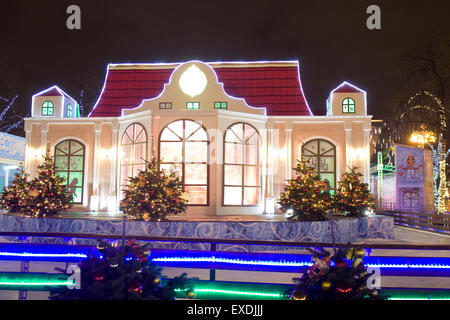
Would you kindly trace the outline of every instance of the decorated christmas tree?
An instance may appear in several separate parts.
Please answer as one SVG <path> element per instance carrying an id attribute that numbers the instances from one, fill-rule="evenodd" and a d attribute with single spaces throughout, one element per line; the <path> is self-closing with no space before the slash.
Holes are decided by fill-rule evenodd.
<path id="1" fill-rule="evenodd" d="M 374 199 L 368 188 L 368 184 L 361 182 L 361 178 L 363 175 L 359 172 L 357 167 L 352 167 L 350 170 L 342 175 L 342 179 L 338 182 L 338 186 L 333 199 L 334 210 L 347 212 L 347 213 L 352 216 L 362 215 L 364 210 L 372 210 L 374 206 Z"/>
<path id="2" fill-rule="evenodd" d="M 28 175 L 24 171 L 23 165 L 22 165 L 16 173 L 11 185 L 8 188 L 4 187 L 4 189 L 0 196 L 0 203 L 3 208 L 16 213 L 22 213 L 27 210 L 28 206 L 28 202 L 30 197 L 28 193 L 29 193 L 29 186 Z"/>
<path id="3" fill-rule="evenodd" d="M 194 291 L 189 286 L 192 279 L 188 279 L 185 273 L 168 281 L 162 286 L 161 269 L 147 259 L 150 252 L 146 246 L 140 246 L 133 240 L 129 240 L 124 247 L 115 247 L 104 241 L 100 241 L 97 247 L 98 251 L 79 263 L 80 273 L 80 282 L 78 287 L 59 289 L 52 292 L 50 296 L 50 300 L 175 300 L 175 289 L 186 291 L 186 298 L 194 298 Z M 65 273 L 70 273 L 65 270 L 59 270 Z"/>
<path id="4" fill-rule="evenodd" d="M 157 161 L 153 159 L 147 166 L 144 171 L 140 170 L 137 176 L 129 178 L 129 183 L 125 192 L 124 199 L 120 202 L 120 207 L 126 215 L 147 221 L 156 221 L 164 219 L 168 215 L 172 214 L 176 215 L 185 211 L 188 199 L 187 193 L 183 192 L 183 188 L 181 180 L 176 173 L 164 170 L 160 170 Z"/>
<path id="5" fill-rule="evenodd" d="M 339 248 L 333 256 L 327 251 L 321 248 L 317 251 L 310 250 L 313 254 L 312 258 L 313 264 L 300 278 L 293 279 L 299 284 L 290 294 L 291 300 L 384 300 L 388 297 L 385 297 L 380 290 L 375 288 L 376 281 L 372 279 L 375 275 L 370 274 L 364 264 L 363 259 L 366 251 L 362 248 L 350 248 L 352 249 Z"/>
<path id="6" fill-rule="evenodd" d="M 37 217 L 45 217 L 57 215 L 71 207 L 72 195 L 68 190 L 65 179 L 56 175 L 55 170 L 55 165 L 52 157 L 47 154 L 44 158 L 44 162 L 38 166 L 38 177 L 32 180 L 29 186 L 29 199 L 27 202 L 27 207 L 26 214 Z"/>
<path id="7" fill-rule="evenodd" d="M 308 161 L 299 161 L 297 166 L 294 170 L 296 171 L 296 178 L 289 180 L 285 187 L 285 191 L 281 193 L 279 203 L 281 210 L 288 213 L 292 213 L 289 219 L 306 220 L 326 220 L 327 209 L 330 209 L 331 201 L 331 196 L 327 190 L 327 186 L 325 182 L 321 181 L 319 176 L 315 170 L 310 165 Z"/>

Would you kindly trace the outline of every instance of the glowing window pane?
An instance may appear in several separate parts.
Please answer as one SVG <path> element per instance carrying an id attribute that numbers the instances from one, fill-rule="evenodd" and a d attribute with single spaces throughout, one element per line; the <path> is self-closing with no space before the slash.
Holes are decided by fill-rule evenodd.
<path id="1" fill-rule="evenodd" d="M 225 138 L 225 142 L 241 143 L 241 139 L 231 130 L 227 130 Z"/>
<path id="2" fill-rule="evenodd" d="M 195 131 L 200 129 L 201 127 L 198 123 L 191 121 L 185 121 L 185 131 L 184 138 L 189 139 L 189 138 Z"/>
<path id="3" fill-rule="evenodd" d="M 143 163 L 145 158 L 146 146 L 144 143 L 139 143 L 134 145 L 134 163 Z"/>
<path id="4" fill-rule="evenodd" d="M 176 121 L 169 124 L 168 127 L 169 128 L 177 135 L 181 138 L 184 138 L 183 129 L 183 120 L 179 120 L 181 121 Z"/>
<path id="5" fill-rule="evenodd" d="M 235 134 L 239 141 L 239 142 L 243 143 L 243 124 L 238 124 L 233 126 L 228 130 L 230 130 Z"/>
<path id="6" fill-rule="evenodd" d="M 243 145 L 239 144 L 225 143 L 225 163 L 242 163 L 243 153 Z"/>
<path id="7" fill-rule="evenodd" d="M 354 113 L 355 111 L 355 103 L 353 99 L 351 98 L 345 98 L 342 103 L 342 112 L 345 113 Z"/>
<path id="8" fill-rule="evenodd" d="M 224 184 L 227 185 L 238 185 L 238 186 L 242 185 L 242 166 L 240 165 L 225 165 L 224 168 Z"/>
<path id="9" fill-rule="evenodd" d="M 248 125 L 245 125 L 244 129 L 244 139 L 245 143 L 250 143 L 249 140 L 256 135 L 256 130 L 252 127 Z"/>
<path id="10" fill-rule="evenodd" d="M 334 146 L 330 143 L 326 141 L 322 140 L 320 140 L 319 145 L 319 150 L 321 155 L 325 153 L 327 153 L 331 150 L 332 151 L 334 150 Z"/>
<path id="11" fill-rule="evenodd" d="M 77 187 L 72 194 L 73 194 L 73 198 L 72 201 L 74 203 L 81 203 L 82 201 L 82 188 L 78 187 Z"/>
<path id="12" fill-rule="evenodd" d="M 64 156 L 55 156 L 55 164 L 56 170 L 67 170 L 68 168 L 68 157 Z"/>
<path id="13" fill-rule="evenodd" d="M 163 162 L 181 162 L 182 160 L 182 150 L 183 146 L 182 142 L 161 142 L 160 145 L 160 153 L 161 151 L 160 157 Z"/>
<path id="14" fill-rule="evenodd" d="M 224 190 L 224 204 L 227 205 L 242 205 L 242 188 L 240 187 L 225 187 Z"/>
<path id="15" fill-rule="evenodd" d="M 206 132 L 203 128 L 200 128 L 191 135 L 187 140 L 192 141 L 206 141 L 208 140 Z"/>
<path id="16" fill-rule="evenodd" d="M 55 146 L 55 157 L 56 175 L 65 179 L 65 184 L 72 195 L 74 195 L 72 203 L 82 203 L 83 191 L 84 163 L 84 155 L 85 147 L 80 143 L 73 140 L 66 140 Z"/>
<path id="17" fill-rule="evenodd" d="M 202 205 L 207 204 L 207 187 L 205 186 L 185 186 L 185 191 L 188 192 L 189 196 L 189 204 L 198 205 Z"/>
<path id="18" fill-rule="evenodd" d="M 136 132 L 135 144 L 136 143 L 142 142 L 145 143 L 147 139 L 146 138 L 146 134 L 144 129 L 142 127 L 141 130 L 138 132 Z"/>
<path id="19" fill-rule="evenodd" d="M 133 145 L 123 145 L 122 148 L 122 160 L 121 158 L 122 164 L 129 164 L 133 163 L 133 159 L 132 155 Z"/>
<path id="20" fill-rule="evenodd" d="M 45 101 L 42 106 L 42 110 L 41 112 L 43 116 L 52 116 L 54 112 L 54 106 L 52 102 L 50 101 Z"/>
<path id="21" fill-rule="evenodd" d="M 260 184 L 260 178 L 259 167 L 257 166 L 245 166 L 244 171 L 245 172 L 244 179 L 244 185 L 249 186 L 259 186 Z"/>
<path id="22" fill-rule="evenodd" d="M 121 185 L 127 185 L 129 181 L 128 180 L 131 175 L 132 166 L 122 166 L 121 169 Z"/>
<path id="23" fill-rule="evenodd" d="M 207 152 L 208 147 L 206 142 L 186 142 L 185 145 L 185 162 L 207 162 L 208 155 Z"/>
<path id="24" fill-rule="evenodd" d="M 256 205 L 259 203 L 260 197 L 260 188 L 244 188 L 244 205 Z"/>
<path id="25" fill-rule="evenodd" d="M 320 160 L 320 172 L 333 172 L 335 171 L 334 162 L 334 157 L 321 157 Z"/>
<path id="26" fill-rule="evenodd" d="M 72 156 L 70 159 L 70 170 L 83 170 L 83 163 L 84 157 L 82 156 Z"/>
<path id="27" fill-rule="evenodd" d="M 72 106 L 73 105 L 69 104 L 67 106 L 67 117 L 72 117 Z"/>
<path id="28" fill-rule="evenodd" d="M 245 145 L 245 164 L 258 164 L 258 145 Z"/>
<path id="29" fill-rule="evenodd" d="M 161 138 L 160 136 L 161 141 L 180 141 L 181 139 L 182 138 L 178 136 L 171 131 L 172 130 L 166 129 L 168 130 L 163 130 L 162 134 L 161 132 Z"/>
<path id="30" fill-rule="evenodd" d="M 83 173 L 81 172 L 70 172 L 68 180 L 68 184 L 69 188 L 72 187 L 77 187 L 82 186 L 83 182 L 82 180 L 83 178 Z"/>
<path id="31" fill-rule="evenodd" d="M 207 165 L 205 164 L 186 164 L 185 167 L 185 184 L 207 184 Z"/>
<path id="32" fill-rule="evenodd" d="M 181 178 L 182 176 L 182 171 L 181 164 L 161 164 L 160 166 L 161 170 L 166 170 L 170 173 L 174 173 L 179 177 Z"/>

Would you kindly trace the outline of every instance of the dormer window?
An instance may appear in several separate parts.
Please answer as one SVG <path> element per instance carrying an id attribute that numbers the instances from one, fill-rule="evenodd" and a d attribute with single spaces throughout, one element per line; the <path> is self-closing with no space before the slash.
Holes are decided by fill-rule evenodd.
<path id="1" fill-rule="evenodd" d="M 351 98 L 345 98 L 342 103 L 342 112 L 345 113 L 354 113 L 355 111 L 355 101 Z"/>
<path id="2" fill-rule="evenodd" d="M 42 106 L 42 116 L 53 116 L 54 114 L 54 106 L 52 102 L 50 101 L 45 101 Z"/>
<path id="3" fill-rule="evenodd" d="M 72 106 L 73 105 L 69 104 L 67 106 L 67 117 L 72 117 Z"/>

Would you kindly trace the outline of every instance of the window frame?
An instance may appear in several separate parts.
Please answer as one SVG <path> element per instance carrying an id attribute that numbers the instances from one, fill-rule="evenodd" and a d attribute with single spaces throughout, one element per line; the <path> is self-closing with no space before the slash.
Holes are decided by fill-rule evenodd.
<path id="1" fill-rule="evenodd" d="M 342 113 L 355 113 L 356 107 L 355 107 L 356 105 L 354 99 L 350 97 L 347 97 L 342 100 Z M 352 106 L 352 111 L 350 111 L 350 109 Z M 348 111 L 345 111 L 346 110 Z"/>
<path id="2" fill-rule="evenodd" d="M 227 102 L 225 101 L 215 101 L 214 104 L 214 109 L 219 110 L 227 110 Z M 216 106 L 218 103 L 219 107 Z M 224 106 L 226 107 L 223 107 Z"/>
<path id="3" fill-rule="evenodd" d="M 159 105 L 159 109 L 165 110 L 170 109 L 172 109 L 172 102 L 160 102 Z"/>
<path id="4" fill-rule="evenodd" d="M 186 102 L 186 109 L 189 110 L 199 110 L 200 108 L 200 102 Z M 189 105 L 190 103 L 192 107 L 189 107 Z M 195 106 L 197 107 L 194 107 Z"/>
<path id="5" fill-rule="evenodd" d="M 122 184 L 123 179 L 122 174 L 122 168 L 126 166 L 131 167 L 131 171 L 132 175 L 127 177 L 127 178 L 136 176 L 137 172 L 134 172 L 136 166 L 140 166 L 144 165 L 145 170 L 146 161 L 140 162 L 134 162 L 126 164 L 123 164 L 123 146 L 133 146 L 132 153 L 134 158 L 135 148 L 135 144 L 145 144 L 144 153 L 146 160 L 148 152 L 148 143 L 149 141 L 147 132 L 143 124 L 136 122 L 132 122 L 134 123 L 129 124 L 123 132 L 120 142 L 120 152 L 121 156 L 119 164 L 119 181 L 118 179 L 119 187 L 119 191 L 121 192 L 126 190 L 121 188 L 126 188 L 129 184 Z M 141 127 L 145 136 L 145 142 L 140 142 L 136 143 L 136 139 L 140 136 L 136 136 L 130 137 L 127 132 L 131 126 L 137 126 Z M 128 143 L 124 144 L 123 141 L 126 134 L 132 141 L 132 143 Z M 137 160 L 133 158 L 134 161 Z M 136 132 L 136 129 L 133 130 Z"/>
<path id="6" fill-rule="evenodd" d="M 48 100 L 47 100 L 43 102 L 41 109 L 41 115 L 44 116 L 54 116 L 54 105 L 52 101 Z M 51 110 L 51 114 L 49 114 L 49 110 Z M 44 110 L 46 110 L 45 114 L 44 115 Z"/>
<path id="7" fill-rule="evenodd" d="M 200 186 L 206 186 L 206 204 L 192 204 L 188 203 L 187 206 L 198 207 L 204 207 L 210 205 L 210 185 L 211 187 L 210 178 L 210 144 L 211 140 L 207 130 L 200 122 L 190 119 L 177 119 L 166 124 L 161 130 L 158 137 L 158 166 L 160 170 L 161 164 L 177 165 L 181 165 L 181 179 L 183 187 L 183 191 L 185 191 L 185 186 L 191 187 Z M 206 165 L 206 184 L 185 184 L 185 168 L 186 164 L 185 160 L 185 142 L 202 142 L 206 143 L 207 153 L 207 157 L 206 161 L 190 161 L 186 163 L 188 164 L 202 164 Z M 182 142 L 182 158 L 181 162 L 172 162 L 174 161 L 167 162 L 161 160 L 161 142 L 167 143 L 174 142 Z M 182 120 L 183 124 L 183 136 L 181 140 L 174 141 L 162 140 L 161 141 L 161 137 L 165 129 L 169 130 L 179 137 L 179 135 L 171 130 L 168 125 Z M 190 121 L 195 123 L 199 125 L 200 127 L 189 135 L 189 137 L 184 137 L 184 133 L 186 128 L 186 121 Z M 200 129 L 204 130 L 206 135 L 207 139 L 206 141 L 200 140 L 187 140 L 188 138 Z"/>
<path id="8" fill-rule="evenodd" d="M 236 122 L 227 127 L 223 136 L 223 155 L 222 178 L 222 207 L 259 207 L 263 201 L 262 186 L 263 182 L 262 171 L 262 141 L 261 136 L 259 132 L 256 127 L 249 123 L 245 122 Z M 242 159 L 242 163 L 226 163 L 226 144 L 232 142 L 226 142 L 227 134 L 231 128 L 236 125 L 243 125 L 243 133 L 245 138 L 245 125 L 247 125 L 254 129 L 255 133 L 258 137 L 257 154 L 257 164 L 248 164 L 244 163 L 245 159 Z M 226 165 L 239 166 L 241 167 L 242 176 L 240 185 L 225 185 L 225 169 Z M 225 187 L 240 187 L 242 193 L 241 204 L 225 204 Z M 259 182 L 259 186 L 253 186 L 245 185 L 245 167 L 255 167 L 259 168 L 259 176 L 258 178 Z M 259 200 L 257 204 L 253 204 L 249 205 L 244 204 L 245 196 L 245 188 L 256 188 L 260 189 Z M 239 144 L 243 146 L 242 157 L 245 158 L 245 146 L 248 145 L 244 143 Z"/>
<path id="9" fill-rule="evenodd" d="M 72 105 L 69 103 L 67 106 L 67 111 L 66 115 L 67 117 L 71 117 L 73 116 Z"/>
<path id="10" fill-rule="evenodd" d="M 326 174 L 334 174 L 334 188 L 330 188 L 330 192 L 332 190 L 335 192 L 337 188 L 337 166 L 336 168 L 337 162 L 337 150 L 336 145 L 332 142 L 328 140 L 320 138 L 316 138 L 318 139 L 312 139 L 303 143 L 301 147 L 302 153 L 302 160 L 306 160 L 306 158 L 310 158 L 315 157 L 317 160 L 318 168 L 318 172 L 319 178 L 321 173 Z M 333 163 L 334 169 L 334 171 L 327 171 L 321 172 L 320 169 L 320 158 L 323 157 L 329 158 L 333 157 L 334 159 Z M 306 155 L 305 157 L 305 146 L 311 143 L 312 142 L 317 142 L 317 150 L 318 150 L 317 154 L 313 155 Z M 325 152 L 321 153 L 320 150 L 320 142 L 322 141 L 332 145 L 332 148 L 325 151 Z M 325 153 L 330 152 L 328 151 L 333 150 L 334 154 L 333 156 L 327 155 L 322 155 Z M 321 179 L 321 181 L 325 181 L 323 180 Z"/>
<path id="11" fill-rule="evenodd" d="M 68 170 L 62 170 L 55 167 L 55 176 L 59 172 L 67 172 L 66 187 L 68 187 L 70 178 L 70 172 L 82 172 L 82 179 L 81 186 L 76 186 L 75 188 L 81 189 L 81 202 L 70 202 L 73 204 L 83 204 L 84 198 L 85 175 L 86 163 L 86 146 L 82 142 L 75 139 L 68 139 L 61 141 L 55 145 L 54 150 L 54 162 L 56 166 L 56 159 L 60 157 L 68 157 Z M 76 142 L 82 146 L 83 153 L 82 158 L 83 159 L 82 164 L 82 170 L 70 170 L 70 160 L 73 153 L 71 150 L 72 145 L 72 141 Z M 57 155 L 56 151 L 57 147 L 65 142 L 69 142 L 69 152 L 65 155 Z M 76 155 L 77 158 L 81 155 Z M 81 150 L 80 148 L 77 152 Z"/>

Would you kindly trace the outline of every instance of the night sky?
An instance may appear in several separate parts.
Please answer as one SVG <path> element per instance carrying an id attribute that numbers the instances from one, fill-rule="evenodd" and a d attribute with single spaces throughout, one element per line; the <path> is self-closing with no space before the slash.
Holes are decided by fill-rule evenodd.
<path id="1" fill-rule="evenodd" d="M 313 110 L 325 109 L 325 101 L 330 91 L 345 80 L 354 84 L 368 92 L 368 111 L 377 119 L 387 117 L 392 110 L 395 96 L 398 92 L 398 80 L 401 76 L 399 56 L 407 51 L 427 44 L 438 35 L 448 35 L 450 30 L 449 1 L 392 1 L 263 1 L 110 1 L 47 0 L 33 1 L 2 1 L 0 10 L 0 63 L 7 67 L 0 68 L 0 97 L 17 93 L 21 98 L 17 110 L 24 108 L 29 110 L 31 95 L 54 84 L 76 97 L 80 86 L 88 84 L 90 103 L 85 108 L 90 109 L 98 96 L 104 79 L 107 63 L 134 62 L 181 62 L 193 59 L 209 61 L 299 60 L 302 83 L 306 98 Z M 68 30 L 66 26 L 66 9 L 71 3 L 81 7 L 81 30 Z M 381 30 L 366 29 L 367 6 L 375 4 L 381 7 Z"/>

